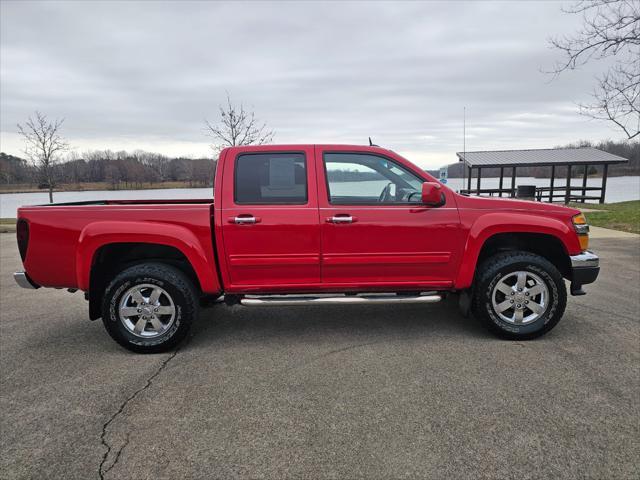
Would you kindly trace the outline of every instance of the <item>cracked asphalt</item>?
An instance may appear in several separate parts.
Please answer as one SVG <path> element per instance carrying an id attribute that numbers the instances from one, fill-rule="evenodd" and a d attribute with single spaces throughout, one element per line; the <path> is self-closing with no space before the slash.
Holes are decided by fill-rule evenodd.
<path id="1" fill-rule="evenodd" d="M 550 334 L 536 341 L 518 343 L 496 340 L 473 320 L 460 317 L 452 299 L 436 305 L 252 308 L 218 306 L 204 310 L 187 343 L 176 352 L 151 356 L 135 355 L 121 348 L 106 335 L 101 323 L 87 321 L 87 306 L 81 294 L 49 289 L 26 291 L 14 285 L 11 272 L 21 268 L 13 234 L 1 234 L 0 239 L 0 478 L 131 479 L 162 478 L 586 478 L 628 479 L 640 477 L 640 238 L 594 239 L 591 247 L 601 255 L 603 265 L 598 284 L 587 287 L 588 296 L 570 298 L 566 316 Z"/>

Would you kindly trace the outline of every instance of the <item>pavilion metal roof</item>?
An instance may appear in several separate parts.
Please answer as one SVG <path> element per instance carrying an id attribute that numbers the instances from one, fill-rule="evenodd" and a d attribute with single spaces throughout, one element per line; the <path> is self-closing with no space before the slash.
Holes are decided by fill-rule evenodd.
<path id="1" fill-rule="evenodd" d="M 543 149 L 490 151 L 457 152 L 458 158 L 470 167 L 485 167 L 542 166 L 559 165 L 612 164 L 628 162 L 628 159 L 591 147 L 582 148 L 567 148 Z"/>

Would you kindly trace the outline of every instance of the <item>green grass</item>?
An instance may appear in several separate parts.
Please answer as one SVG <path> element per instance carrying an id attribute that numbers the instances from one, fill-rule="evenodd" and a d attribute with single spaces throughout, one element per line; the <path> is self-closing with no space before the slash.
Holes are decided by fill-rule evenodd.
<path id="1" fill-rule="evenodd" d="M 640 200 L 631 201 L 607 204 L 571 204 L 572 207 L 580 209 L 584 208 L 602 211 L 584 213 L 590 225 L 640 234 Z"/>
<path id="2" fill-rule="evenodd" d="M 0 233 L 13 233 L 16 231 L 15 228 L 16 219 L 14 218 L 0 218 Z"/>

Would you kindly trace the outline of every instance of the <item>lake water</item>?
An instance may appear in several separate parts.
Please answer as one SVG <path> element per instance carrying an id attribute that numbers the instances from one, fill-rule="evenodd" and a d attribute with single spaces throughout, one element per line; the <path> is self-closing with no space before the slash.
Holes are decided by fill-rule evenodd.
<path id="1" fill-rule="evenodd" d="M 54 202 L 58 203 L 99 200 L 164 199 L 200 199 L 213 198 L 213 188 L 204 188 L 164 189 L 134 190 L 96 191 L 62 192 L 54 192 Z M 24 205 L 35 205 L 48 203 L 48 192 L 39 192 L 12 194 L 0 194 L 0 218 L 15 218 L 18 207 Z"/>
<path id="2" fill-rule="evenodd" d="M 607 181 L 605 201 L 608 203 L 612 203 L 633 200 L 640 200 L 640 176 L 623 176 L 621 177 L 609 177 Z M 546 178 L 522 177 L 516 178 L 516 185 L 536 185 L 536 187 L 546 187 L 550 186 L 550 179 Z M 499 188 L 499 178 L 481 178 L 481 188 Z M 454 178 L 448 180 L 447 186 L 456 190 L 466 187 L 466 181 L 464 187 L 462 178 Z M 587 178 L 587 186 L 600 187 L 602 181 L 601 177 Z M 563 186 L 566 184 L 566 179 L 555 178 L 554 187 Z M 571 182 L 571 186 L 582 186 L 582 178 L 574 178 Z M 503 188 L 510 187 L 510 178 L 505 177 L 503 183 Z M 472 180 L 472 190 L 476 185 L 475 176 Z M 599 192 L 594 191 L 586 195 L 599 195 Z M 572 194 L 579 194 L 579 192 L 574 190 Z"/>
<path id="3" fill-rule="evenodd" d="M 109 191 L 54 192 L 54 202 L 69 202 L 99 200 L 130 199 L 203 199 L 212 197 L 212 188 L 187 188 L 182 189 L 125 190 Z M 606 202 L 617 202 L 640 199 L 640 176 L 626 176 L 624 177 L 609 177 L 607 184 Z M 24 205 L 34 205 L 48 203 L 48 192 L 36 192 L 34 193 L 0 194 L 0 218 L 14 218 L 18 207 Z M 527 177 L 517 178 L 517 185 L 524 185 L 549 186 L 549 179 Z M 499 184 L 499 178 L 482 178 L 482 188 L 497 188 Z M 460 178 L 449 179 L 447 185 L 456 190 L 462 188 L 464 181 Z M 342 182 L 339 189 L 344 192 L 352 190 L 359 182 Z M 600 186 L 601 178 L 588 178 L 588 186 Z M 572 180 L 572 185 L 581 185 L 582 179 L 577 178 Z M 556 179 L 555 186 L 564 185 L 564 180 Z M 504 178 L 504 187 L 510 186 L 510 179 Z M 472 187 L 475 187 L 475 178 L 472 182 Z M 386 182 L 382 182 L 380 188 L 380 191 Z M 378 182 L 361 182 L 365 183 L 380 183 Z"/>

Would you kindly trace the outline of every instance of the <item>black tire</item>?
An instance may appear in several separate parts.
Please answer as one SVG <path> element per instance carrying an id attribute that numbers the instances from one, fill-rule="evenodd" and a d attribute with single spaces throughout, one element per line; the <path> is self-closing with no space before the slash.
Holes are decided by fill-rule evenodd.
<path id="1" fill-rule="evenodd" d="M 475 317 L 479 319 L 488 329 L 499 337 L 514 340 L 526 340 L 536 338 L 543 335 L 555 327 L 562 317 L 566 306 L 567 296 L 564 280 L 557 268 L 545 258 L 528 252 L 518 251 L 513 251 L 498 254 L 484 261 L 477 270 L 472 308 Z M 530 272 L 538 276 L 544 283 L 548 290 L 548 305 L 545 312 L 534 321 L 521 325 L 511 323 L 502 319 L 493 307 L 492 300 L 492 295 L 497 284 L 502 279 L 518 271 Z"/>
<path id="2" fill-rule="evenodd" d="M 186 336 L 193 322 L 197 318 L 199 301 L 194 285 L 185 274 L 175 267 L 160 263 L 145 263 L 133 266 L 122 271 L 110 282 L 104 293 L 102 304 L 102 317 L 104 326 L 111 337 L 122 346 L 136 353 L 160 353 L 171 349 L 178 345 Z M 166 323 L 171 325 L 162 333 L 150 338 L 146 338 L 136 335 L 127 328 L 119 313 L 120 303 L 125 295 L 135 285 L 148 285 L 161 287 L 173 303 L 174 313 Z"/>

